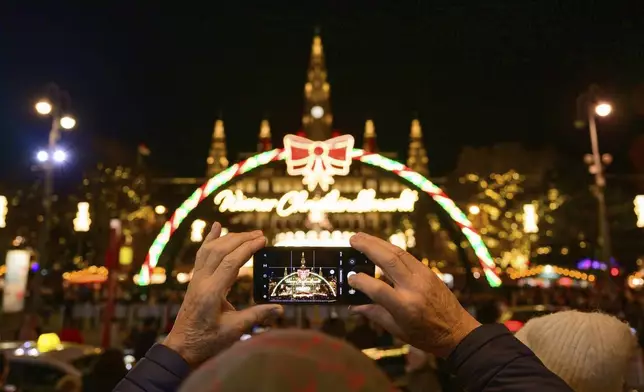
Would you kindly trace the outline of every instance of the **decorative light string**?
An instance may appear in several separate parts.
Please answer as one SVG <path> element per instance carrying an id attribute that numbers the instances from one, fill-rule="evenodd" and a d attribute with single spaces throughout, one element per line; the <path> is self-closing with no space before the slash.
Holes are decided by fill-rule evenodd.
<path id="1" fill-rule="evenodd" d="M 209 179 L 179 206 L 163 227 L 150 248 L 138 277 L 137 284 L 142 285 L 149 285 L 152 268 L 156 267 L 164 249 L 179 226 L 184 220 L 203 200 L 207 198 L 215 191 L 223 187 L 236 177 L 247 173 L 258 167 L 266 165 L 274 161 L 286 160 L 285 150 L 280 148 L 260 153 L 233 165 Z M 495 271 L 496 266 L 480 235 L 476 232 L 465 215 L 441 189 L 425 177 L 407 167 L 401 163 L 378 154 L 369 152 L 359 149 L 352 149 L 351 154 L 352 159 L 396 174 L 426 193 L 444 209 L 457 224 L 466 238 L 470 243 L 482 267 L 488 282 L 493 288 L 501 285 L 501 280 Z"/>

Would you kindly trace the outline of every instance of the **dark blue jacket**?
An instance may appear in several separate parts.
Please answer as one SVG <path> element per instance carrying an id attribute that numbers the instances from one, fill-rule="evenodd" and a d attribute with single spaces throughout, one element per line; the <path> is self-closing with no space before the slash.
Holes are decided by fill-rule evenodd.
<path id="1" fill-rule="evenodd" d="M 545 367 L 529 348 L 521 343 L 502 325 L 492 324 L 479 327 L 464 339 L 447 359 L 448 367 L 462 388 L 469 392 L 498 392 L 502 391 L 541 392 L 568 392 L 572 390 L 569 386 Z M 170 392 L 178 390 L 181 383 L 190 373 L 190 367 L 177 353 L 162 345 L 155 345 L 115 388 L 114 392 Z"/>

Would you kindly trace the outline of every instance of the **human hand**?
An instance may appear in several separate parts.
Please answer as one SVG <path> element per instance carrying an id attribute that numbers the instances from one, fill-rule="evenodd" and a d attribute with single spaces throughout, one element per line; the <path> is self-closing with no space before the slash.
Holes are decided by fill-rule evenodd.
<path id="1" fill-rule="evenodd" d="M 254 325 L 263 323 L 269 319 L 281 315 L 284 309 L 279 305 L 261 305 L 238 311 L 226 300 L 227 294 L 238 275 L 239 270 L 254 253 L 266 245 L 266 239 L 261 231 L 241 233 L 232 233 L 220 238 L 221 227 L 220 223 L 215 223 L 197 253 L 193 275 L 174 325 L 163 344 L 180 354 L 190 366 L 195 367 L 217 354 L 238 340 L 242 334 Z"/>
<path id="2" fill-rule="evenodd" d="M 365 316 L 381 326 L 397 337 L 418 348 L 440 357 L 447 357 L 466 336 L 480 325 L 460 304 L 455 296 L 437 275 L 404 250 L 381 239 L 359 232 L 350 239 L 351 246 L 362 252 L 379 267 L 393 284 L 393 288 L 384 282 L 362 273 L 351 276 L 348 283 L 353 287 L 363 292 L 373 300 L 375 304 L 355 306 L 351 310 Z"/>

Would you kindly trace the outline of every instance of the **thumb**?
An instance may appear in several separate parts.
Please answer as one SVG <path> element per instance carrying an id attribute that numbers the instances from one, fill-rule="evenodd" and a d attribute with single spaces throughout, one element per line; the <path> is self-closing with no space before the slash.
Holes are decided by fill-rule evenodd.
<path id="1" fill-rule="evenodd" d="M 386 309 L 379 305 L 373 304 L 367 305 L 351 306 L 350 311 L 360 314 L 377 324 L 395 336 L 404 340 L 405 340 L 405 335 L 401 327 L 396 322 L 394 318 Z"/>
<path id="2" fill-rule="evenodd" d="M 246 331 L 255 325 L 262 324 L 271 319 L 277 318 L 283 314 L 283 307 L 280 305 L 257 305 L 231 314 L 233 320 L 231 320 L 234 327 L 240 331 Z"/>

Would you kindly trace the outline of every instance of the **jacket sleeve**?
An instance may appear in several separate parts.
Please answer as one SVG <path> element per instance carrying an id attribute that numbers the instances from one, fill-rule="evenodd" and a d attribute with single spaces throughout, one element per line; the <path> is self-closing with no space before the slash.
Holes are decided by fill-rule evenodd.
<path id="1" fill-rule="evenodd" d="M 189 366 L 179 354 L 167 347 L 161 344 L 155 344 L 115 388 L 113 392 L 173 392 L 177 390 L 184 379 L 189 375 L 191 370 Z"/>
<path id="2" fill-rule="evenodd" d="M 447 359 L 447 366 L 463 389 L 472 392 L 495 392 L 499 391 L 508 392 L 512 391 L 531 392 L 568 392 L 573 390 L 556 375 L 548 370 L 529 348 L 516 339 L 505 326 L 498 324 L 488 324 L 476 329 L 462 341 Z"/>

